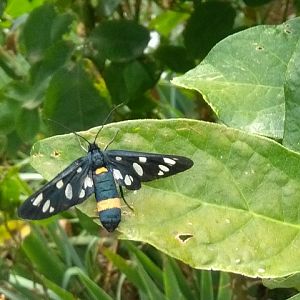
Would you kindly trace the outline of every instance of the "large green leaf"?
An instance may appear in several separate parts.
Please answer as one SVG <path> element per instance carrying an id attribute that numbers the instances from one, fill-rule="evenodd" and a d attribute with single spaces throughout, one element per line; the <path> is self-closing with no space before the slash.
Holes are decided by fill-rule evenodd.
<path id="1" fill-rule="evenodd" d="M 147 183 L 136 193 L 126 192 L 127 201 L 135 208 L 133 213 L 124 206 L 123 211 L 123 220 L 119 227 L 122 238 L 146 242 L 170 255 L 183 261 L 196 268 L 221 270 L 240 273 L 250 276 L 269 277 L 278 277 L 298 272 L 300 263 L 299 207 L 300 189 L 300 156 L 269 139 L 214 124 L 182 119 L 169 120 L 139 120 L 108 124 L 101 133 L 98 143 L 102 149 L 119 129 L 118 135 L 110 148 L 180 154 L 192 158 L 195 164 L 190 170 L 172 177 Z M 50 138 L 36 144 L 32 152 L 32 165 L 49 180 L 73 160 L 85 154 L 74 135 L 64 135 Z M 95 217 L 95 202 L 92 198 L 79 207 L 89 215 Z M 92 142 L 98 128 L 81 133 Z"/>
<path id="2" fill-rule="evenodd" d="M 194 69 L 181 76 L 174 79 L 173 83 L 179 86 L 199 91 L 218 116 L 222 122 L 230 126 L 276 138 L 282 138 L 285 113 L 285 100 L 284 87 L 286 83 L 286 77 L 289 72 L 294 72 L 298 69 L 293 66 L 291 71 L 289 63 L 295 57 L 300 34 L 300 19 L 296 18 L 278 26 L 258 26 L 233 35 L 225 39 L 215 46 L 204 60 Z"/>

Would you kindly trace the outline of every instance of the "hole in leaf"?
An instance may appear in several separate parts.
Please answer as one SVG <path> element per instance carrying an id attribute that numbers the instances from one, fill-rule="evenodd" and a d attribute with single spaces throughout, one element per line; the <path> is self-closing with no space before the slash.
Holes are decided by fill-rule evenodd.
<path id="1" fill-rule="evenodd" d="M 257 46 L 256 49 L 257 50 L 263 50 L 265 48 L 261 46 Z"/>
<path id="2" fill-rule="evenodd" d="M 179 234 L 175 237 L 181 241 L 179 242 L 185 243 L 194 236 L 192 234 L 188 234 L 189 233 L 185 234 Z"/>
<path id="3" fill-rule="evenodd" d="M 56 158 L 60 156 L 62 154 L 58 151 L 56 150 L 54 150 L 51 155 L 51 156 Z"/>

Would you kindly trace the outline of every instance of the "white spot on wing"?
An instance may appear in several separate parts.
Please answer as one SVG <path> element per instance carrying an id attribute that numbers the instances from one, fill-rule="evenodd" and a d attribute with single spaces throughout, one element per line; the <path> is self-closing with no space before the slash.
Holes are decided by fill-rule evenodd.
<path id="1" fill-rule="evenodd" d="M 41 192 L 34 200 L 32 204 L 35 206 L 39 206 L 41 202 L 43 199 L 43 195 Z"/>
<path id="2" fill-rule="evenodd" d="M 138 163 L 134 162 L 133 165 L 133 167 L 136 172 L 139 176 L 142 176 L 143 174 L 143 169 Z"/>
<path id="3" fill-rule="evenodd" d="M 121 173 L 118 169 L 113 169 L 113 175 L 116 180 L 123 179 L 123 177 Z"/>
<path id="4" fill-rule="evenodd" d="M 164 175 L 165 174 L 161 171 L 159 171 L 158 174 L 160 176 Z"/>
<path id="5" fill-rule="evenodd" d="M 163 165 L 159 165 L 160 170 L 162 170 L 164 172 L 169 172 L 169 168 Z"/>
<path id="6" fill-rule="evenodd" d="M 79 196 L 79 198 L 83 198 L 85 195 L 85 190 L 83 189 L 81 189 Z"/>
<path id="7" fill-rule="evenodd" d="M 147 162 L 147 158 L 145 157 L 139 157 L 139 161 L 142 163 L 146 163 Z"/>
<path id="8" fill-rule="evenodd" d="M 129 175 L 126 175 L 124 180 L 125 184 L 129 186 L 130 184 L 131 186 L 132 180 L 131 181 L 132 176 L 130 179 Z"/>
<path id="9" fill-rule="evenodd" d="M 165 163 L 170 164 L 168 165 L 172 165 L 176 164 L 176 161 L 170 158 L 168 158 L 164 157 L 163 159 Z"/>
<path id="10" fill-rule="evenodd" d="M 87 176 L 85 179 L 84 184 L 84 188 L 91 187 L 93 186 L 93 182 L 90 176 Z"/>
<path id="11" fill-rule="evenodd" d="M 49 212 L 52 213 L 54 211 L 54 207 L 51 206 Z"/>
<path id="12" fill-rule="evenodd" d="M 64 185 L 62 180 L 60 180 L 56 183 L 56 187 L 59 189 L 61 189 L 63 186 Z"/>
<path id="13" fill-rule="evenodd" d="M 115 157 L 116 161 L 121 161 L 122 159 L 122 157 L 117 156 Z"/>
<path id="14" fill-rule="evenodd" d="M 80 167 L 77 169 L 77 173 L 81 173 L 82 171 L 82 167 Z"/>
<path id="15" fill-rule="evenodd" d="M 73 194 L 72 187 L 70 183 L 68 183 L 65 190 L 65 195 L 67 199 L 71 200 L 73 196 Z"/>
<path id="16" fill-rule="evenodd" d="M 43 213 L 47 212 L 48 208 L 49 210 L 50 204 L 50 200 L 47 200 L 44 204 L 42 208 L 42 211 Z"/>

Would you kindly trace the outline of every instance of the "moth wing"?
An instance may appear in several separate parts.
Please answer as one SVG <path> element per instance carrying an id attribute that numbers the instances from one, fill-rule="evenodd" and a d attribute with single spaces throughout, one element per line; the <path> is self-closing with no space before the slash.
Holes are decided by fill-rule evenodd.
<path id="1" fill-rule="evenodd" d="M 110 150 L 105 152 L 106 155 L 117 183 L 125 187 L 130 190 L 138 190 L 141 186 L 141 182 L 145 182 L 174 175 L 181 172 L 185 171 L 193 166 L 193 161 L 187 157 L 175 155 L 170 155 L 151 153 L 116 150 Z"/>
<path id="2" fill-rule="evenodd" d="M 76 160 L 53 179 L 32 195 L 19 207 L 18 214 L 21 218 L 34 220 L 47 218 L 82 202 L 90 196 L 94 191 L 93 183 L 91 175 L 89 158 L 86 156 Z"/>

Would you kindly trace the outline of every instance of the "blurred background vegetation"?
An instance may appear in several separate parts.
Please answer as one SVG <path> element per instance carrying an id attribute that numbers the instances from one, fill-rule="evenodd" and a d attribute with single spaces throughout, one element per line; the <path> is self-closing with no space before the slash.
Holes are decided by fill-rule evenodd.
<path id="1" fill-rule="evenodd" d="M 233 33 L 258 24 L 279 24 L 299 14 L 300 1 L 256 0 L 200 1 L 170 0 L 152 1 L 132 0 L 0 0 L 0 152 L 1 156 L 0 191 L 0 299 L 223 299 L 286 299 L 296 293 L 293 289 L 269 290 L 263 286 L 259 280 L 225 273 L 195 270 L 161 253 L 145 244 L 117 240 L 116 235 L 108 234 L 78 210 L 72 210 L 45 221 L 28 223 L 17 219 L 16 209 L 28 196 L 42 184 L 40 177 L 29 165 L 29 152 L 34 142 L 45 137 L 65 132 L 64 128 L 46 120 L 50 119 L 60 122 L 74 131 L 83 130 L 101 124 L 113 106 L 123 102 L 125 106 L 113 116 L 114 121 L 139 118 L 171 118 L 184 117 L 216 122 L 214 115 L 198 93 L 178 89 L 170 84 L 170 79 L 196 66 L 218 41 Z"/>

